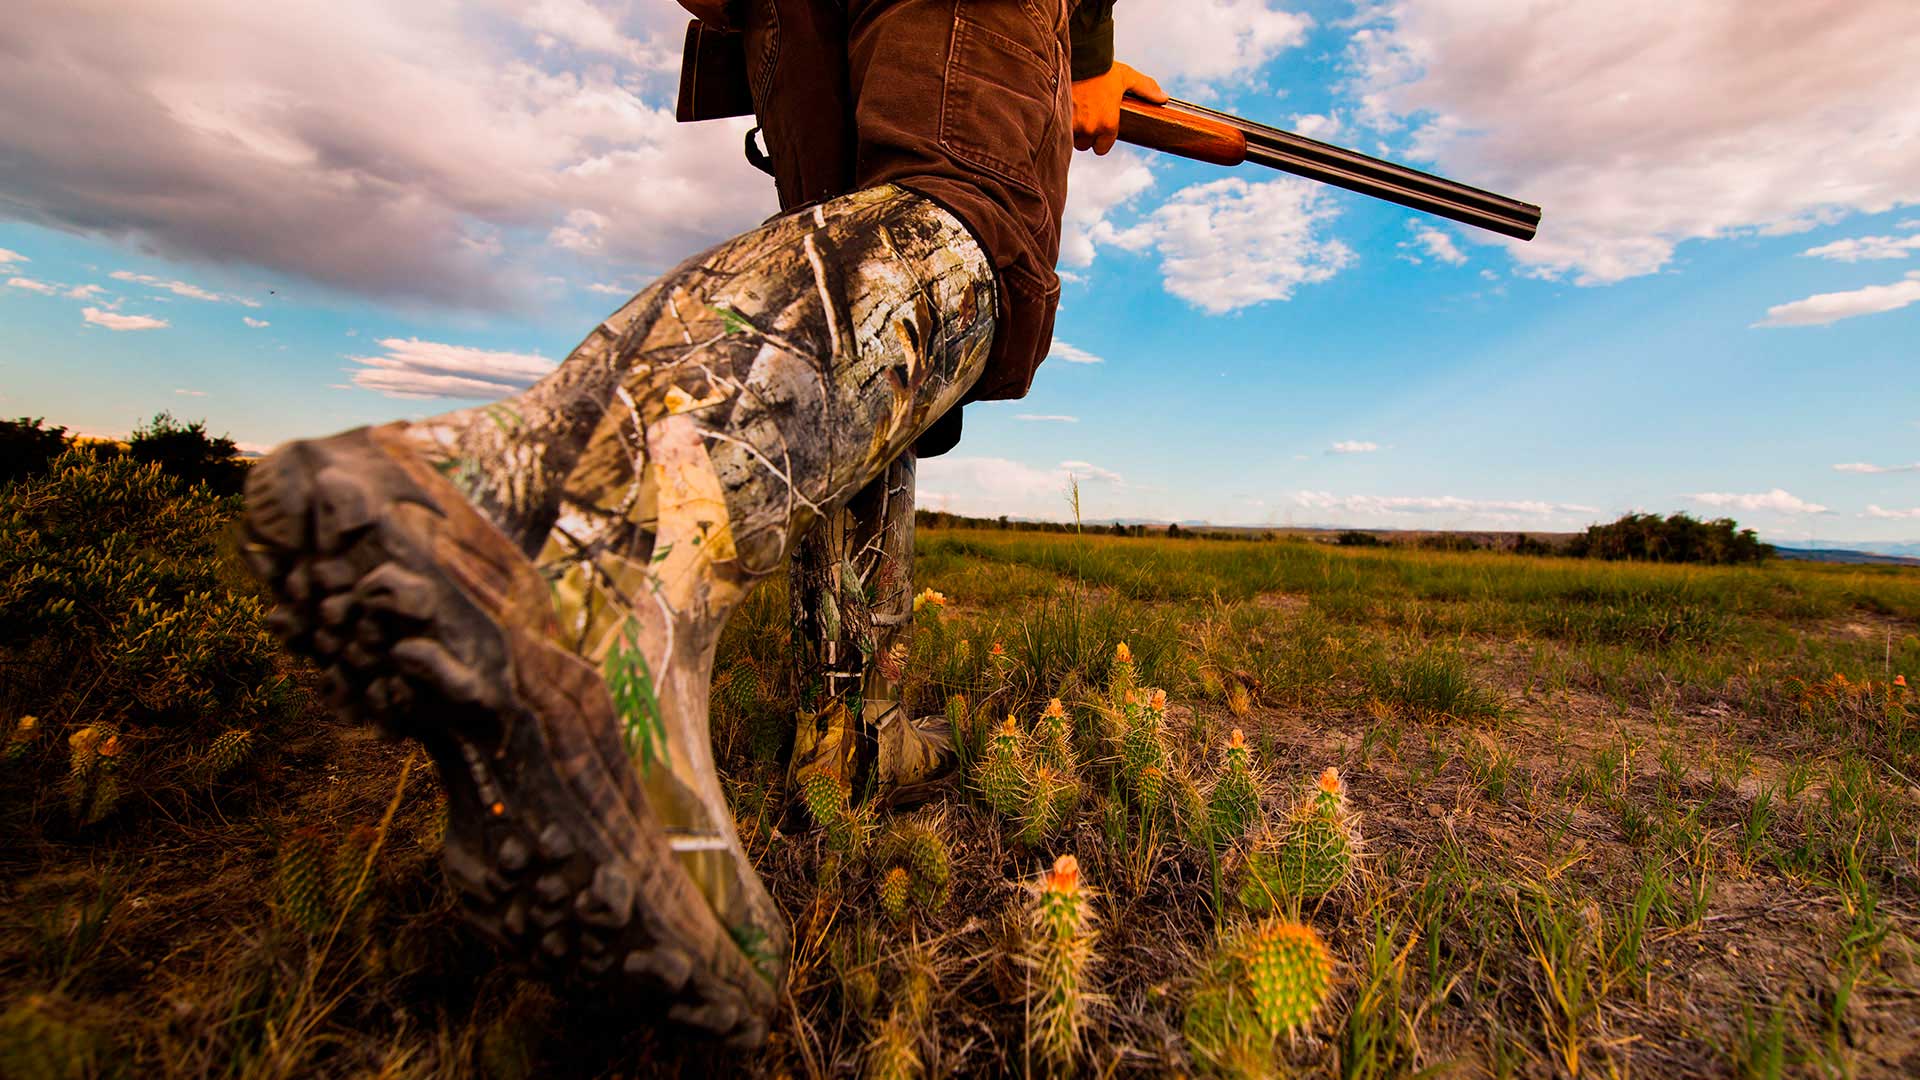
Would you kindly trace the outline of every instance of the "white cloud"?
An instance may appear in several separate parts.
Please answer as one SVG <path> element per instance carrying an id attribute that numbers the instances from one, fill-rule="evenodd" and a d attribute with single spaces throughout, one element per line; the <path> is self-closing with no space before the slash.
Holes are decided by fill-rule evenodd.
<path id="1" fill-rule="evenodd" d="M 173 391 L 176 395 L 194 397 L 203 397 L 207 395 L 205 391 L 181 388 L 177 388 Z"/>
<path id="2" fill-rule="evenodd" d="M 232 0 L 178 0 L 129 8 L 92 0 L 15 0 L 0 28 L 0 101 L 34 101 L 34 109 L 0 109 L 1 183 L 10 217 L 133 243 L 162 257 L 259 266 L 391 302 L 421 301 L 479 309 L 537 302 L 548 235 L 578 211 L 597 215 L 592 254 L 634 272 L 659 269 L 762 220 L 774 207 L 772 184 L 741 158 L 745 119 L 678 126 L 671 115 L 671 78 L 687 16 L 674 5 L 623 0 L 480 0 L 467 4 L 394 4 L 379 0 L 296 0 L 265 6 Z"/>
<path id="3" fill-rule="evenodd" d="M 59 291 L 59 287 L 38 280 L 20 276 L 15 276 L 7 279 L 6 284 L 10 287 L 38 293 L 45 295 L 51 295 Z"/>
<path id="4" fill-rule="evenodd" d="M 1328 453 L 1345 455 L 1377 452 L 1381 448 L 1379 444 L 1370 441 L 1350 440 L 1344 440 L 1333 443 Z"/>
<path id="5" fill-rule="evenodd" d="M 386 338 L 377 342 L 385 351 L 382 355 L 349 357 L 362 367 L 352 372 L 353 384 L 397 398 L 500 398 L 520 391 L 550 372 L 557 363 L 537 355 L 488 350 L 412 339 Z"/>
<path id="6" fill-rule="evenodd" d="M 1115 21 L 1115 55 L 1170 88 L 1209 89 L 1208 84 L 1244 81 L 1282 51 L 1302 44 L 1314 22 L 1306 15 L 1288 11 L 1269 0 L 1128 0 Z"/>
<path id="7" fill-rule="evenodd" d="M 1896 310 L 1920 301 L 1920 270 L 1908 274 L 1904 280 L 1885 285 L 1869 286 L 1850 291 L 1818 294 L 1799 300 L 1770 307 L 1766 318 L 1752 325 L 1759 327 L 1779 327 L 1823 325 L 1846 319 Z"/>
<path id="8" fill-rule="evenodd" d="M 1547 516 L 1559 514 L 1600 514 L 1597 508 L 1576 504 L 1565 504 L 1536 500 L 1502 500 L 1470 499 L 1453 496 L 1388 496 L 1354 495 L 1339 496 L 1323 491 L 1302 490 L 1294 494 L 1294 500 L 1306 508 L 1323 510 L 1343 510 L 1368 514 L 1473 514 L 1519 516 Z"/>
<path id="9" fill-rule="evenodd" d="M 614 295 L 629 295 L 636 291 L 617 284 L 596 282 L 586 285 L 588 291 L 596 293 Z"/>
<path id="10" fill-rule="evenodd" d="M 16 262 L 31 262 L 29 258 L 17 252 L 0 247 L 0 268 Z"/>
<path id="11" fill-rule="evenodd" d="M 1323 141 L 1329 141 L 1337 138 L 1343 126 L 1337 115 L 1321 114 L 1299 114 L 1292 117 L 1292 128 L 1297 134 Z"/>
<path id="12" fill-rule="evenodd" d="M 1115 501 L 1116 489 L 1123 486 L 1118 474 L 1085 462 L 1064 462 L 1053 468 L 1037 467 L 1005 458 L 963 456 L 947 454 L 920 462 L 916 504 L 928 509 L 987 516 L 1003 514 L 1058 520 L 1067 519 L 1071 513 L 1068 496 L 1070 482 L 1076 480 L 1081 485 L 1083 514 L 1096 517 L 1121 516 L 1126 512 Z"/>
<path id="13" fill-rule="evenodd" d="M 1079 418 L 1071 415 L 1057 414 L 1032 414 L 1022 413 L 1015 416 L 1016 420 L 1032 422 L 1079 423 Z"/>
<path id="14" fill-rule="evenodd" d="M 1870 503 L 1860 516 L 1868 518 L 1881 519 L 1920 519 L 1920 508 L 1900 509 L 1887 509 Z"/>
<path id="15" fill-rule="evenodd" d="M 242 322 L 247 326 L 255 329 L 268 327 L 271 323 L 267 320 L 257 319 L 250 316 L 243 316 Z"/>
<path id="16" fill-rule="evenodd" d="M 1353 262 L 1354 254 L 1344 243 L 1321 235 L 1321 227 L 1338 215 L 1334 203 L 1321 186 L 1293 177 L 1253 183 L 1232 177 L 1183 188 L 1138 224 L 1114 234 L 1114 242 L 1130 250 L 1155 250 L 1161 257 L 1160 265 L 1166 290 L 1213 315 L 1264 302 L 1289 299 L 1297 286 L 1325 281 Z"/>
<path id="17" fill-rule="evenodd" d="M 86 300 L 102 295 L 105 290 L 97 284 L 77 285 L 67 291 L 64 295 L 70 298 Z"/>
<path id="18" fill-rule="evenodd" d="M 1854 212 L 1875 213 L 1920 200 L 1920 81 L 1890 76 L 1911 67 L 1913 42 L 1920 39 L 1920 5 L 1907 0 L 1779 0 L 1761 9 L 1741 0 L 1616 0 L 1606 3 L 1488 3 L 1484 0 L 1389 0 L 1367 9 L 1353 38 L 1352 55 L 1365 118 L 1385 128 L 1412 126 L 1412 153 L 1453 177 L 1542 204 L 1546 212 L 1537 240 L 1508 250 L 1539 273 L 1594 285 L 1659 271 L 1682 241 L 1752 232 L 1789 233 Z"/>
<path id="19" fill-rule="evenodd" d="M 1885 260 L 1905 258 L 1920 248 L 1920 233 L 1909 237 L 1869 236 L 1843 239 L 1803 251 L 1801 255 L 1851 263 L 1864 260 Z"/>
<path id="20" fill-rule="evenodd" d="M 1119 473 L 1085 461 L 1072 460 L 1060 462 L 1060 467 L 1083 483 L 1095 482 L 1119 485 L 1124 481 Z"/>
<path id="21" fill-rule="evenodd" d="M 1467 260 L 1467 256 L 1459 250 L 1451 236 L 1432 228 L 1422 228 L 1416 234 L 1413 240 L 1399 245 L 1402 247 L 1417 246 L 1426 252 L 1428 256 L 1446 264 L 1456 266 L 1464 264 Z"/>
<path id="22" fill-rule="evenodd" d="M 1766 493 L 1701 493 L 1684 496 L 1690 500 L 1711 507 L 1751 512 L 1762 511 L 1790 514 L 1819 514 L 1827 512 L 1828 507 L 1801 499 L 1780 488 L 1774 488 Z"/>
<path id="23" fill-rule="evenodd" d="M 1082 267 L 1090 265 L 1096 255 L 1096 245 L 1111 243 L 1117 229 L 1110 219 L 1116 211 L 1129 207 L 1154 184 L 1153 174 L 1142 152 L 1121 145 L 1105 156 L 1077 152 L 1071 160 L 1066 208 L 1063 219 L 1060 258 L 1061 266 Z"/>
<path id="24" fill-rule="evenodd" d="M 119 270 L 108 274 L 112 279 L 142 284 L 187 298 L 211 302 L 230 302 L 249 307 L 260 307 L 259 302 L 241 296 L 216 293 L 193 284 L 176 279 L 165 279 L 152 275 L 123 270 Z"/>
<path id="25" fill-rule="evenodd" d="M 1833 469 L 1840 472 L 1863 474 L 1880 474 L 1889 473 L 1920 472 L 1920 463 L 1884 466 L 1861 462 L 1834 464 Z"/>
<path id="26" fill-rule="evenodd" d="M 1056 339 L 1052 342 L 1048 356 L 1049 359 L 1057 359 L 1068 363 L 1081 364 L 1096 364 L 1103 363 L 1104 359 L 1085 350 Z"/>
<path id="27" fill-rule="evenodd" d="M 166 328 L 171 325 L 167 320 L 143 315 L 125 315 L 89 306 L 82 311 L 84 321 L 113 331 L 133 331 Z"/>

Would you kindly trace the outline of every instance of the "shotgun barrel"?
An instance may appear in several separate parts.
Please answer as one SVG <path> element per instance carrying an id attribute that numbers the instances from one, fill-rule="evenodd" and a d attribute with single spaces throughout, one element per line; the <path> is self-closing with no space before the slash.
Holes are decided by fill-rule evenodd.
<path id="1" fill-rule="evenodd" d="M 1526 241 L 1534 238 L 1541 215 L 1540 207 L 1188 102 L 1173 100 L 1157 106 L 1131 97 L 1123 100 L 1119 137 L 1122 141 L 1228 167 L 1248 161 Z"/>

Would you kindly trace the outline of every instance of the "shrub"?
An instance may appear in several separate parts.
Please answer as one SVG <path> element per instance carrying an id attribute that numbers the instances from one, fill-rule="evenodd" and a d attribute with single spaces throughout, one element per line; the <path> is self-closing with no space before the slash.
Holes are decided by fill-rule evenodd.
<path id="1" fill-rule="evenodd" d="M 241 494 L 248 465 L 237 456 L 237 446 L 230 437 L 209 437 L 204 421 L 184 423 L 161 411 L 145 426 L 134 431 L 129 441 L 129 456 L 143 464 L 157 464 L 162 471 L 189 484 L 204 484 L 219 496 L 235 496 Z"/>
<path id="2" fill-rule="evenodd" d="M 66 427 L 42 428 L 42 419 L 23 417 L 11 421 L 0 420 L 0 485 L 42 472 L 66 447 Z"/>
<path id="3" fill-rule="evenodd" d="M 122 752 L 116 786 L 131 790 L 142 771 L 187 764 L 223 732 L 273 721 L 294 703 L 294 686 L 275 671 L 275 651 L 260 598 L 232 591 L 217 547 L 240 503 L 163 474 L 158 465 L 71 449 L 51 463 L 46 473 L 0 488 L 0 686 L 0 710 L 39 717 L 33 741 L 17 757 L 42 780 L 35 790 L 57 790 L 54 773 L 89 764 L 72 759 L 72 737 L 85 730 L 118 732 Z M 81 770 L 90 784 L 101 780 L 90 766 Z"/>
<path id="4" fill-rule="evenodd" d="M 1725 518 L 1702 522 L 1681 511 L 1665 518 L 1649 513 L 1629 513 L 1610 523 L 1589 526 L 1584 534 L 1573 539 L 1566 552 L 1570 555 L 1603 559 L 1718 564 L 1759 562 L 1772 554 L 1772 546 L 1761 543 L 1752 529 L 1739 529 L 1735 521 Z"/>

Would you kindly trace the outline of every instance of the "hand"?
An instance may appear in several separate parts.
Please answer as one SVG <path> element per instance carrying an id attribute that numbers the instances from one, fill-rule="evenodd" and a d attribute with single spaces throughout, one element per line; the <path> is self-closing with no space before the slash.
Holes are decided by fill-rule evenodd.
<path id="1" fill-rule="evenodd" d="M 729 6 L 728 0 L 679 0 L 680 5 L 702 22 L 715 29 L 729 29 L 731 24 L 728 10 Z"/>
<path id="2" fill-rule="evenodd" d="M 1097 155 L 1104 155 L 1111 149 L 1118 136 L 1121 99 L 1129 93 L 1155 104 L 1163 104 L 1169 97 L 1155 81 L 1123 63 L 1115 62 L 1106 74 L 1072 83 L 1074 145 L 1077 150 L 1093 149 Z"/>

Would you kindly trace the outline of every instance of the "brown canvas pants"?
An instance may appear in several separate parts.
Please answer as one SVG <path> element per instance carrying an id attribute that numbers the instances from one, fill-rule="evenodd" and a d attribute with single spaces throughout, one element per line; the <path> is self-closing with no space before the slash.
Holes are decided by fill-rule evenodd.
<path id="1" fill-rule="evenodd" d="M 788 209 L 866 187 L 893 183 L 941 204 L 967 224 L 995 264 L 1001 299 L 995 348 L 968 400 L 1022 398 L 1050 345 L 1059 289 L 1055 266 L 1072 144 L 1067 0 L 747 0 L 743 24 L 752 94 L 773 164 L 781 206 Z"/>

